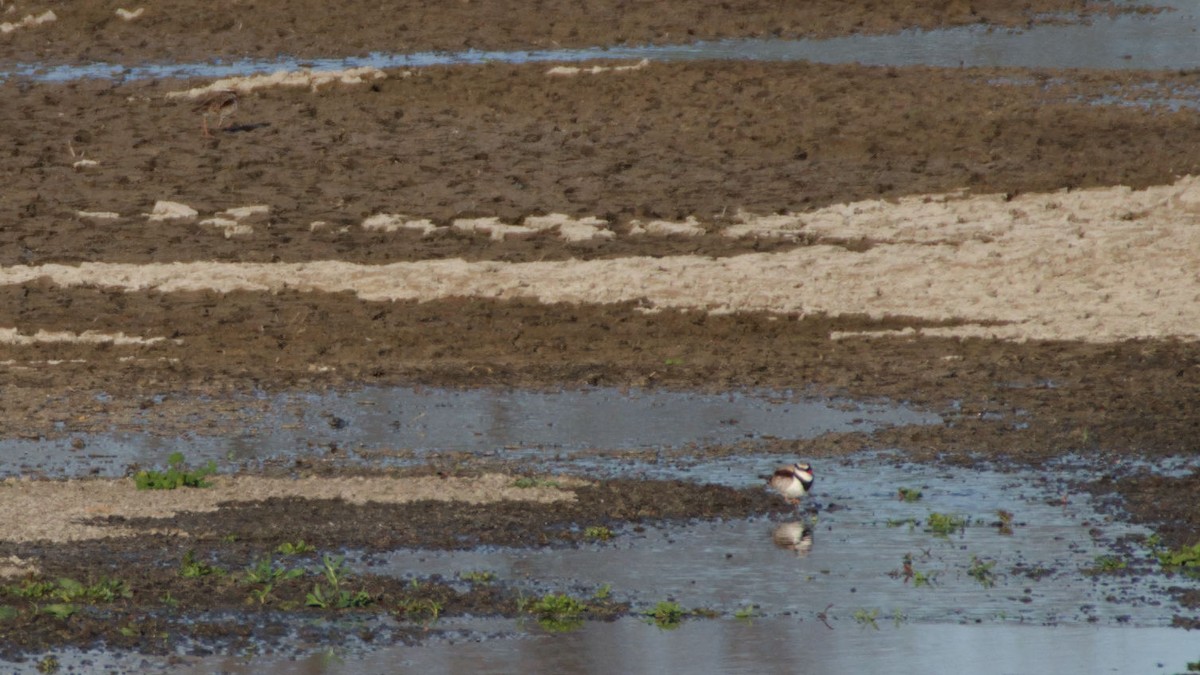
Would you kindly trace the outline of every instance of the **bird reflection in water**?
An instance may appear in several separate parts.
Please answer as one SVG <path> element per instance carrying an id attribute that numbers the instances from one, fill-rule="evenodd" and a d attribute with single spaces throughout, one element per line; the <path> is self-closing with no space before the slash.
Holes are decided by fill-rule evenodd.
<path id="1" fill-rule="evenodd" d="M 810 553 L 813 543 L 813 536 L 812 529 L 803 522 L 788 522 L 778 525 L 772 532 L 773 543 L 779 548 L 792 551 L 796 556 L 801 558 L 805 557 Z"/>

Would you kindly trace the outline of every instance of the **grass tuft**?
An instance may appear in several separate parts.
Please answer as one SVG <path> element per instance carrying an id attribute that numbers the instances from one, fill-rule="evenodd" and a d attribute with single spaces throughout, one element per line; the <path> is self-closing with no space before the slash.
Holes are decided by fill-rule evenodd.
<path id="1" fill-rule="evenodd" d="M 138 490 L 170 490 L 182 487 L 204 488 L 212 485 L 204 478 L 216 473 L 216 463 L 211 460 L 203 467 L 196 469 L 190 469 L 186 466 L 182 453 L 177 452 L 171 454 L 168 459 L 168 471 L 147 470 L 139 471 L 135 476 L 135 482 Z"/>

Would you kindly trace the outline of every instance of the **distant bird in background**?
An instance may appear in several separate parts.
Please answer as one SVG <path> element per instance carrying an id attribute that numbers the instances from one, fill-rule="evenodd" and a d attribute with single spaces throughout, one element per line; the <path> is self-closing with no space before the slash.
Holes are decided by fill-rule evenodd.
<path id="1" fill-rule="evenodd" d="M 813 469 L 810 464 L 801 462 L 791 464 L 778 467 L 768 479 L 769 486 L 784 496 L 789 503 L 800 504 L 800 498 L 806 495 L 811 489 L 814 479 Z"/>
<path id="2" fill-rule="evenodd" d="M 236 112 L 238 105 L 238 96 L 235 90 L 216 90 L 202 97 L 192 109 L 197 112 L 202 112 L 202 124 L 203 136 L 212 137 L 208 123 L 208 117 L 217 116 L 217 129 L 222 128 L 226 119 Z"/>

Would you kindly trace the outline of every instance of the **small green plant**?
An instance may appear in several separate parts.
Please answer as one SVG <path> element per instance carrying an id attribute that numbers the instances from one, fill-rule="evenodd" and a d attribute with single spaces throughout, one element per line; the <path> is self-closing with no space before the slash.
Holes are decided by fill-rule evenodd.
<path id="1" fill-rule="evenodd" d="M 470 583 L 480 585 L 484 585 L 493 583 L 497 577 L 495 573 L 490 571 L 470 571 L 458 573 L 459 578 Z"/>
<path id="2" fill-rule="evenodd" d="M 983 586 L 989 588 L 995 585 L 996 577 L 995 573 L 993 569 L 997 563 L 994 561 L 985 561 L 973 555 L 971 560 L 971 564 L 968 570 L 968 574 Z"/>
<path id="3" fill-rule="evenodd" d="M 260 605 L 265 605 L 271 599 L 274 585 L 265 585 L 260 587 L 251 589 L 248 593 L 247 599 L 247 603 L 254 603 Z"/>
<path id="4" fill-rule="evenodd" d="M 41 607 L 41 611 L 61 620 L 67 619 L 74 615 L 78 611 L 78 607 L 74 604 L 70 603 L 53 603 Z"/>
<path id="5" fill-rule="evenodd" d="M 660 601 L 653 609 L 643 614 L 648 617 L 650 622 L 662 629 L 667 630 L 672 630 L 680 626 L 686 614 L 682 608 L 678 603 L 667 601 Z"/>
<path id="6" fill-rule="evenodd" d="M 612 530 L 605 526 L 588 526 L 584 532 L 584 537 L 591 540 L 602 541 L 607 541 L 613 538 L 614 534 Z"/>
<path id="7" fill-rule="evenodd" d="M 248 600 L 263 606 L 269 601 L 274 588 L 278 583 L 299 577 L 304 574 L 303 569 L 288 569 L 283 566 L 277 566 L 269 555 L 252 563 L 242 574 L 241 583 L 257 586 L 249 591 Z"/>
<path id="8" fill-rule="evenodd" d="M 1123 560 L 1113 555 L 1100 555 L 1095 558 L 1092 566 L 1083 570 L 1085 574 L 1091 575 L 1110 574 L 1117 572 L 1126 568 L 1128 564 Z"/>
<path id="9" fill-rule="evenodd" d="M 524 489 L 544 487 L 555 488 L 561 488 L 560 484 L 555 481 L 551 480 L 528 477 L 520 477 L 513 482 L 513 486 L 519 488 Z"/>
<path id="10" fill-rule="evenodd" d="M 398 612 L 403 614 L 407 618 L 428 625 L 437 621 L 443 608 L 442 604 L 430 598 L 414 599 L 403 601 L 398 608 Z"/>
<path id="11" fill-rule="evenodd" d="M 946 537 L 955 532 L 965 530 L 967 523 L 966 518 L 957 515 L 934 512 L 929 514 L 927 521 L 927 530 L 938 536 Z"/>
<path id="12" fill-rule="evenodd" d="M 611 584 L 606 583 L 600 586 L 594 593 L 593 598 L 599 601 L 604 601 L 610 598 L 611 594 Z"/>
<path id="13" fill-rule="evenodd" d="M 915 518 L 905 518 L 903 519 L 888 519 L 886 522 L 886 526 L 890 528 L 896 528 L 905 526 L 909 527 L 910 531 L 919 523 Z"/>
<path id="14" fill-rule="evenodd" d="M 94 602 L 113 602 L 119 599 L 126 599 L 132 597 L 132 592 L 124 581 L 112 579 L 103 579 L 89 586 L 82 588 L 82 594 L 76 597 Z"/>
<path id="15" fill-rule="evenodd" d="M 313 591 L 306 595 L 306 606 L 327 609 L 333 608 L 337 609 L 358 608 L 365 607 L 373 603 L 374 599 L 364 590 L 354 592 L 344 589 L 326 589 L 321 583 L 314 584 Z"/>
<path id="16" fill-rule="evenodd" d="M 0 605 L 0 621 L 5 621 L 13 619 L 19 616 L 20 612 L 17 608 L 10 605 Z"/>
<path id="17" fill-rule="evenodd" d="M 912 580 L 915 588 L 926 586 L 932 586 L 936 577 L 936 572 L 928 573 L 917 570 L 913 564 L 913 557 L 910 552 L 903 557 L 901 569 L 892 571 L 887 574 L 893 578 L 901 578 L 904 584 Z"/>
<path id="18" fill-rule="evenodd" d="M 914 503 L 918 501 L 922 498 L 923 494 L 920 490 L 904 487 L 899 487 L 897 493 L 898 499 L 907 503 Z"/>
<path id="19" fill-rule="evenodd" d="M 292 579 L 303 575 L 303 569 L 289 569 L 281 565 L 276 565 L 269 555 L 252 563 L 243 573 L 242 582 L 248 584 L 265 584 Z"/>
<path id="20" fill-rule="evenodd" d="M 322 573 L 334 588 L 339 588 L 345 572 L 345 556 L 340 556 L 334 557 L 327 554 L 322 557 Z"/>
<path id="21" fill-rule="evenodd" d="M 71 602 L 77 600 L 84 600 L 88 599 L 88 587 L 82 583 L 70 578 L 62 578 L 58 580 L 58 588 L 51 593 L 52 597 L 56 598 L 64 602 Z"/>
<path id="22" fill-rule="evenodd" d="M 19 597 L 24 598 L 37 600 L 47 597 L 57 588 L 57 583 L 46 581 L 25 580 L 20 587 L 10 586 L 8 592 Z"/>
<path id="23" fill-rule="evenodd" d="M 1002 509 L 995 512 L 998 519 L 997 525 L 999 533 L 1003 535 L 1013 535 L 1013 525 L 1014 513 Z"/>
<path id="24" fill-rule="evenodd" d="M 52 655 L 47 655 L 38 662 L 36 666 L 37 672 L 46 674 L 59 672 L 60 667 L 60 663 L 56 657 Z"/>
<path id="25" fill-rule="evenodd" d="M 362 590 L 354 592 L 341 588 L 345 573 L 344 556 L 333 557 L 325 554 L 322 559 L 322 573 L 330 586 L 326 587 L 320 583 L 314 584 L 312 592 L 308 593 L 306 597 L 306 605 L 312 607 L 341 609 L 363 607 L 369 605 L 373 601 L 370 595 Z"/>
<path id="26" fill-rule="evenodd" d="M 175 452 L 168 457 L 168 468 L 165 472 L 154 470 L 141 470 L 135 476 L 135 482 L 138 490 L 156 489 L 161 490 L 168 490 L 183 487 L 203 488 L 212 485 L 204 479 L 210 475 L 216 473 L 216 463 L 211 460 L 203 467 L 193 470 L 185 465 L 183 453 Z"/>
<path id="27" fill-rule="evenodd" d="M 8 586 L 6 592 L 19 597 L 35 600 L 55 600 L 61 603 L 83 602 L 89 604 L 110 602 L 131 597 L 132 593 L 124 581 L 105 578 L 88 586 L 72 578 L 61 578 L 55 581 L 41 581 L 27 580 L 20 586 Z"/>
<path id="28" fill-rule="evenodd" d="M 582 615 L 587 609 L 587 605 L 581 601 L 565 594 L 548 594 L 537 600 L 527 604 L 525 611 L 535 616 L 540 626 L 551 632 L 564 632 L 576 629 L 582 625 L 583 621 Z"/>
<path id="29" fill-rule="evenodd" d="M 738 609 L 734 614 L 735 619 L 749 623 L 752 623 L 752 620 L 756 613 L 754 606 L 748 606 Z"/>
<path id="30" fill-rule="evenodd" d="M 188 549 L 182 558 L 179 570 L 179 575 L 184 578 L 198 578 L 211 575 L 222 576 L 227 573 L 224 569 L 198 561 L 195 551 Z"/>
<path id="31" fill-rule="evenodd" d="M 1174 550 L 1169 550 L 1160 547 L 1159 543 L 1155 541 L 1154 554 L 1160 564 L 1166 571 L 1181 572 L 1190 576 L 1200 575 L 1200 542 L 1189 547 L 1185 546 Z"/>
<path id="32" fill-rule="evenodd" d="M 683 364 L 684 362 L 682 358 L 675 358 L 669 357 L 664 359 L 664 365 L 669 366 L 678 366 Z"/>
<path id="33" fill-rule="evenodd" d="M 880 630 L 877 622 L 880 612 L 877 608 L 869 611 L 860 607 L 852 614 L 855 621 L 864 627 L 870 626 L 876 630 Z"/>
<path id="34" fill-rule="evenodd" d="M 276 552 L 283 555 L 301 555 L 315 551 L 315 547 L 307 543 L 302 539 L 295 542 L 283 542 L 276 548 Z"/>
<path id="35" fill-rule="evenodd" d="M 179 605 L 179 600 L 173 597 L 171 593 L 168 591 L 158 599 L 167 607 L 173 609 L 177 608 Z"/>

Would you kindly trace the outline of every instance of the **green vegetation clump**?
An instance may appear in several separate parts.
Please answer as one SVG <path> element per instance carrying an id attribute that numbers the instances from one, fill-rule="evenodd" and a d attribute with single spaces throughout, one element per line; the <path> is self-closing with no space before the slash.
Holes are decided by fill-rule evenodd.
<path id="1" fill-rule="evenodd" d="M 315 551 L 315 547 L 307 543 L 302 539 L 295 542 L 283 542 L 276 548 L 276 552 L 285 555 L 300 555 Z"/>
<path id="2" fill-rule="evenodd" d="M 907 503 L 913 503 L 918 501 L 922 498 L 923 494 L 920 490 L 906 487 L 899 487 L 897 493 L 898 499 Z"/>
<path id="3" fill-rule="evenodd" d="M 20 584 L 13 584 L 2 587 L 3 594 L 35 602 L 33 612 L 39 612 L 64 621 L 78 612 L 81 604 L 92 605 L 111 602 L 132 597 L 132 592 L 124 581 L 104 578 L 92 584 L 86 584 L 70 578 L 61 578 L 55 581 L 41 581 L 28 579 Z M 0 606 L 0 620 L 7 620 L 15 618 L 22 612 L 14 606 Z"/>
<path id="4" fill-rule="evenodd" d="M 672 630 L 678 628 L 687 614 L 678 603 L 667 601 L 661 601 L 651 610 L 644 613 L 650 620 L 655 625 L 664 630 Z"/>
<path id="5" fill-rule="evenodd" d="M 1093 566 L 1083 569 L 1084 573 L 1093 576 L 1101 574 L 1109 574 L 1117 572 L 1126 568 L 1128 563 L 1115 556 L 1107 555 L 1100 555 L 1095 558 Z"/>
<path id="6" fill-rule="evenodd" d="M 269 555 L 254 562 L 243 571 L 240 581 L 244 584 L 252 586 L 246 602 L 255 602 L 260 605 L 264 605 L 271 599 L 273 590 L 277 584 L 300 577 L 305 573 L 302 569 L 289 569 L 283 566 L 277 566 Z"/>
<path id="7" fill-rule="evenodd" d="M 4 589 L 9 595 L 32 600 L 54 600 L 64 603 L 82 602 L 91 604 L 112 602 L 116 600 L 132 597 L 132 592 L 124 581 L 105 578 L 89 586 L 70 578 L 61 578 L 56 581 L 42 581 L 26 580 L 20 585 L 10 585 Z"/>
<path id="8" fill-rule="evenodd" d="M 495 573 L 490 571 L 470 571 L 466 572 L 462 572 L 458 574 L 459 578 L 473 584 L 490 584 L 494 582 L 497 577 Z"/>
<path id="9" fill-rule="evenodd" d="M 344 556 L 333 557 L 325 554 L 322 559 L 322 573 L 328 585 L 320 583 L 314 584 L 313 589 L 306 597 L 306 606 L 326 609 L 333 608 L 340 609 L 365 607 L 373 602 L 373 598 L 363 590 L 352 592 L 341 587 L 345 577 Z"/>
<path id="10" fill-rule="evenodd" d="M 614 532 L 609 528 L 605 526 L 588 526 L 584 532 L 584 537 L 591 540 L 603 541 L 607 541 L 614 537 Z"/>
<path id="11" fill-rule="evenodd" d="M 914 570 L 913 579 L 914 588 L 918 588 L 924 586 L 933 586 L 936 580 L 937 572 L 926 573 L 921 571 Z"/>
<path id="12" fill-rule="evenodd" d="M 934 512 L 929 514 L 927 521 L 927 530 L 938 536 L 945 537 L 956 531 L 964 531 L 967 524 L 967 519 L 961 516 Z"/>
<path id="13" fill-rule="evenodd" d="M 184 487 L 203 488 L 212 485 L 204 478 L 216 473 L 216 464 L 211 459 L 205 466 L 198 469 L 189 469 L 185 464 L 182 453 L 176 452 L 170 455 L 168 459 L 168 470 L 164 472 L 155 470 L 147 470 L 139 471 L 135 476 L 135 482 L 138 490 L 169 490 Z"/>
<path id="14" fill-rule="evenodd" d="M 540 626 L 551 632 L 566 632 L 582 626 L 584 613 L 588 608 L 585 603 L 566 594 L 548 594 L 532 602 L 519 603 L 519 608 L 528 613 L 535 616 Z"/>
<path id="15" fill-rule="evenodd" d="M 870 626 L 876 630 L 880 630 L 877 622 L 880 612 L 877 608 L 869 611 L 861 608 L 854 612 L 853 617 L 855 621 L 864 627 Z"/>
<path id="16" fill-rule="evenodd" d="M 1200 576 L 1200 542 L 1189 547 L 1185 546 L 1174 550 L 1156 548 L 1152 551 L 1162 567 L 1167 570 L 1181 572 L 1190 576 Z"/>
<path id="17" fill-rule="evenodd" d="M 971 566 L 968 570 L 968 574 L 986 588 L 989 588 L 995 585 L 996 576 L 993 569 L 997 563 L 994 561 L 984 561 L 976 556 L 972 556 Z"/>
<path id="18" fill-rule="evenodd" d="M 184 578 L 198 578 L 208 576 L 223 576 L 227 573 L 224 569 L 199 561 L 196 556 L 194 550 L 188 550 L 184 555 L 182 559 L 179 571 L 179 575 Z"/>
<path id="19" fill-rule="evenodd" d="M 430 598 L 410 598 L 401 602 L 398 607 L 397 612 L 404 615 L 408 619 L 417 621 L 427 625 L 437 621 L 444 606 L 441 602 Z"/>

